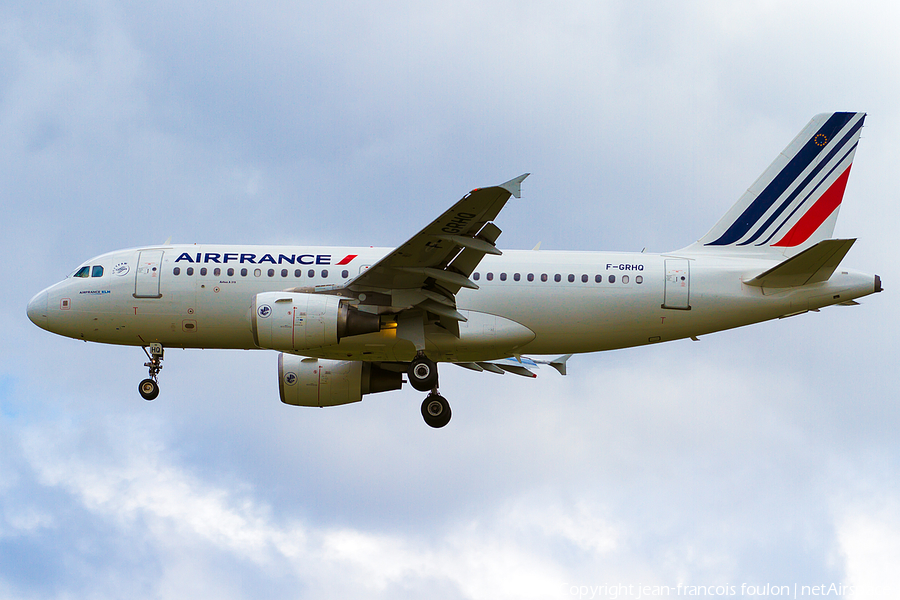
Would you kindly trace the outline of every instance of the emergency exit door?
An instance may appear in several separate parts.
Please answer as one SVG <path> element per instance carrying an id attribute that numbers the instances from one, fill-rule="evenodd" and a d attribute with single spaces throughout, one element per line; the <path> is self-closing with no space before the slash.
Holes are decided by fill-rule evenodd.
<path id="1" fill-rule="evenodd" d="M 666 272 L 664 300 L 661 308 L 681 310 L 690 310 L 690 272 L 689 261 L 686 259 L 666 259 Z"/>

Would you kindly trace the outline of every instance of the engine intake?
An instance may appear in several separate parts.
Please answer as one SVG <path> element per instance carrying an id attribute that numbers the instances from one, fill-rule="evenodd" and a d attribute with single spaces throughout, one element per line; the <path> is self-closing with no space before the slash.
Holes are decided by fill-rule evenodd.
<path id="1" fill-rule="evenodd" d="M 381 328 L 379 315 L 362 312 L 350 305 L 349 299 L 329 295 L 287 292 L 266 292 L 255 296 L 252 303 L 251 324 L 255 344 L 262 348 L 280 350 L 291 352 L 337 344 L 344 337 L 378 332 Z"/>
<path id="2" fill-rule="evenodd" d="M 359 361 L 340 361 L 310 358 L 281 353 L 278 360 L 279 389 L 281 401 L 288 405 L 318 407 L 333 406 L 361 401 L 363 395 L 367 394 L 400 389 L 402 385 L 402 373 L 389 371 L 371 363 Z"/>

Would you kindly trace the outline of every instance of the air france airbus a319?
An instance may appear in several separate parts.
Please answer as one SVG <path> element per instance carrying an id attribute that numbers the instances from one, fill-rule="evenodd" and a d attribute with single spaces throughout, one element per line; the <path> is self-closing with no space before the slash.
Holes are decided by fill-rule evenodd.
<path id="1" fill-rule="evenodd" d="M 497 250 L 497 216 L 511 196 L 519 197 L 524 174 L 498 186 L 475 189 L 397 249 L 358 247 L 298 247 L 166 244 L 112 252 L 86 261 L 64 280 L 35 295 L 27 307 L 28 318 L 43 329 L 79 340 L 144 347 L 150 376 L 139 384 L 139 393 L 149 401 L 159 395 L 158 379 L 165 347 L 278 350 L 280 401 L 291 405 L 325 407 L 361 401 L 363 395 L 400 389 L 405 377 L 417 391 L 428 392 L 420 410 L 428 426 L 442 427 L 450 421 L 450 405 L 438 392 L 438 363 L 452 363 L 472 370 L 533 376 L 538 364 L 550 365 L 565 376 L 569 355 L 683 339 L 836 305 L 854 305 L 856 299 L 882 290 L 880 278 L 838 266 L 855 240 L 831 238 L 865 117 L 863 113 L 817 114 L 708 234 L 681 250 L 661 254 L 637 253 Z"/>

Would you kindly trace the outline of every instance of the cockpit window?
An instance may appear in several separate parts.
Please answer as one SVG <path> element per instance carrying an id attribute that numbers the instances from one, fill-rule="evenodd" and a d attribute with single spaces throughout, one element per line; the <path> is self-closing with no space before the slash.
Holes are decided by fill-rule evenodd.
<path id="1" fill-rule="evenodd" d="M 92 277 L 102 277 L 104 270 L 102 266 L 98 265 L 92 267 L 91 276 Z"/>
<path id="2" fill-rule="evenodd" d="M 90 276 L 90 266 L 83 266 L 77 270 L 73 277 L 77 277 L 86 278 Z"/>

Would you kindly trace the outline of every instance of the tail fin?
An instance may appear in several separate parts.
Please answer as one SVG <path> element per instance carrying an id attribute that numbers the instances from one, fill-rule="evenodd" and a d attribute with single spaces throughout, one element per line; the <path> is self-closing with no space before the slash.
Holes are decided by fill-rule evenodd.
<path id="1" fill-rule="evenodd" d="M 695 251 L 722 248 L 743 252 L 769 251 L 788 256 L 795 255 L 832 235 L 845 188 L 865 117 L 865 113 L 836 112 L 816 115 L 718 223 L 690 249 Z"/>

